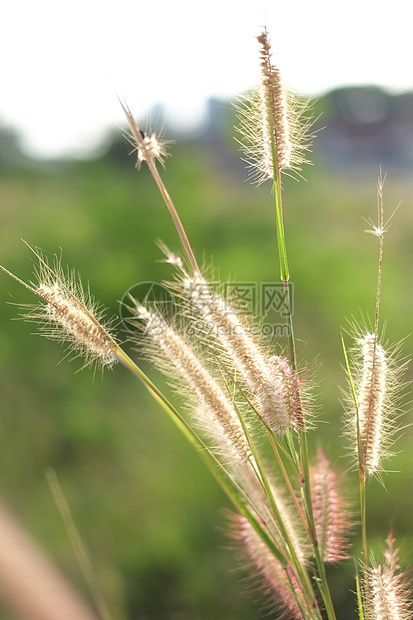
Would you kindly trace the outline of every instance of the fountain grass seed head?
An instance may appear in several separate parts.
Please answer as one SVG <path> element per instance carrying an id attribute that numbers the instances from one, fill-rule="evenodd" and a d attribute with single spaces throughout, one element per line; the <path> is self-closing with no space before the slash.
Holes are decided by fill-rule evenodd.
<path id="1" fill-rule="evenodd" d="M 300 99 L 285 87 L 279 68 L 273 64 L 270 39 L 265 28 L 257 38 L 260 48 L 260 83 L 250 94 L 242 98 L 237 108 L 240 124 L 238 130 L 240 134 L 239 143 L 251 170 L 251 177 L 258 185 L 268 179 L 275 179 L 282 171 L 300 172 L 302 164 L 309 163 L 305 153 L 309 151 L 311 142 L 310 129 L 312 123 L 307 114 L 309 106 L 307 101 Z"/>
<path id="2" fill-rule="evenodd" d="M 44 258 L 32 248 L 28 246 L 38 260 L 38 266 L 36 272 L 37 283 L 27 284 L 3 267 L 4 271 L 36 295 L 42 301 L 32 307 L 22 315 L 26 320 L 39 323 L 39 333 L 50 339 L 57 340 L 67 344 L 68 352 L 76 352 L 75 357 L 82 356 L 86 359 L 84 366 L 95 364 L 110 367 L 117 361 L 117 353 L 118 347 L 110 325 L 104 321 L 104 311 L 94 299 L 89 290 L 84 289 L 80 280 L 74 271 L 65 273 L 56 259 L 53 270 Z"/>

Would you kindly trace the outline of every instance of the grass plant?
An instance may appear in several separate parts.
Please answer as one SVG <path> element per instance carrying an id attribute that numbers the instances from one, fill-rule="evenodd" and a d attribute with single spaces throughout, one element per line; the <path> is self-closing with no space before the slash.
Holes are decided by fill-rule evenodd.
<path id="1" fill-rule="evenodd" d="M 310 370 L 305 367 L 297 351 L 292 309 L 293 305 L 284 216 L 283 175 L 300 175 L 302 163 L 306 163 L 310 128 L 305 106 L 285 90 L 279 69 L 274 65 L 268 33 L 264 29 L 258 37 L 261 78 L 260 87 L 238 105 L 240 120 L 239 140 L 256 182 L 271 181 L 273 187 L 280 281 L 275 290 L 282 308 L 283 332 L 288 336 L 285 343 L 264 337 L 266 323 L 251 321 L 239 288 L 216 284 L 207 267 L 201 266 L 158 168 L 165 163 L 167 146 L 156 133 L 146 134 L 134 118 L 126 103 L 121 101 L 128 125 L 128 140 L 132 144 L 138 169 L 146 164 L 170 214 L 182 247 L 179 253 L 162 246 L 165 262 L 172 273 L 164 284 L 173 302 L 166 312 L 164 304 L 129 296 L 124 300 L 125 331 L 117 334 L 113 321 L 105 322 L 103 313 L 76 274 L 63 272 L 58 261 L 51 266 L 38 250 L 31 248 L 39 264 L 35 283 L 26 283 L 2 266 L 3 271 L 29 289 L 40 301 L 35 307 L 24 310 L 24 318 L 40 323 L 40 333 L 68 344 L 68 351 L 84 356 L 86 365 L 113 368 L 117 362 L 126 367 L 141 383 L 192 444 L 233 505 L 233 512 L 226 521 L 229 538 L 244 556 L 252 577 L 276 614 L 299 620 L 335 620 L 338 612 L 330 588 L 327 567 L 350 559 L 351 534 L 360 526 L 362 542 L 361 554 L 355 551 L 354 606 L 361 620 L 406 620 L 411 614 L 408 585 L 398 559 L 398 551 L 393 533 L 389 532 L 382 562 L 371 556 L 366 508 L 369 478 L 379 475 L 394 434 L 405 362 L 383 341 L 379 319 L 384 232 L 383 179 L 378 185 L 378 222 L 369 230 L 379 241 L 378 281 L 373 327 L 350 328 L 356 344 L 348 349 L 348 335 L 342 337 L 348 384 L 346 400 L 346 426 L 353 466 L 346 475 L 358 477 L 360 503 L 358 511 L 344 494 L 340 475 L 324 449 L 311 450 L 308 438 L 316 429 Z M 153 381 L 121 342 L 122 335 L 170 379 L 178 396 L 171 397 Z"/>

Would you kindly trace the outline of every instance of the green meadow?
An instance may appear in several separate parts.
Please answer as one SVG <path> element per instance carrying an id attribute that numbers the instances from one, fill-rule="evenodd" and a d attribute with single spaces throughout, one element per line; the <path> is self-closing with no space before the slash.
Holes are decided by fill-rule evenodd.
<path id="1" fill-rule="evenodd" d="M 227 536 L 229 502 L 184 438 L 137 381 L 119 366 L 104 371 L 82 368 L 82 359 L 68 360 L 63 347 L 36 335 L 36 325 L 16 319 L 22 311 L 18 304 L 35 304 L 32 294 L 0 273 L 0 497 L 88 601 L 91 597 L 46 481 L 45 470 L 55 470 L 98 578 L 99 587 L 115 620 L 249 620 L 267 617 L 259 602 L 260 596 L 250 584 Z M 106 154 L 94 159 L 0 170 L 0 263 L 24 280 L 33 280 L 34 258 L 20 238 L 80 273 L 83 283 L 107 309 L 107 316 L 119 315 L 119 301 L 134 284 L 170 280 L 173 271 L 163 262 L 157 239 L 179 252 L 179 243 L 167 211 L 145 166 L 137 173 L 126 143 L 116 143 Z M 314 387 L 315 428 L 309 438 L 313 453 L 319 443 L 343 474 L 349 498 L 357 508 L 358 473 L 349 470 L 348 441 L 343 436 L 340 390 L 346 383 L 340 331 L 349 348 L 348 319 L 374 321 L 378 243 L 363 218 L 377 220 L 376 184 L 379 171 L 351 174 L 332 168 L 317 155 L 315 165 L 304 169 L 305 182 L 287 178 L 284 184 L 285 229 L 294 299 L 294 320 L 299 359 Z M 256 188 L 244 180 L 248 177 L 231 137 L 224 146 L 193 142 L 173 145 L 162 177 L 179 211 L 199 261 L 212 266 L 221 281 L 256 283 L 279 281 L 273 196 L 268 183 Z M 411 267 L 413 259 L 412 181 L 404 174 L 391 172 L 384 185 L 385 215 L 388 219 L 403 198 L 385 237 L 381 311 L 381 324 L 390 343 L 402 341 L 403 356 L 411 355 L 413 303 Z M 375 479 L 368 486 L 368 538 L 377 553 L 393 523 L 405 564 L 413 564 L 413 505 L 412 430 L 407 427 L 395 447 L 397 455 L 385 464 L 391 472 L 383 477 L 385 488 Z M 355 618 L 355 601 L 347 591 L 354 589 L 352 560 L 328 570 L 341 619 Z M 164 379 L 144 361 L 140 362 L 154 381 L 169 391 Z M 119 325 L 120 339 L 128 340 L 130 334 Z M 401 425 L 411 424 L 411 412 L 401 419 Z M 358 550 L 358 531 L 354 530 L 354 549 Z M 1 611 L 2 618 L 13 620 L 6 610 Z M 274 348 L 287 346 L 282 340 Z"/>

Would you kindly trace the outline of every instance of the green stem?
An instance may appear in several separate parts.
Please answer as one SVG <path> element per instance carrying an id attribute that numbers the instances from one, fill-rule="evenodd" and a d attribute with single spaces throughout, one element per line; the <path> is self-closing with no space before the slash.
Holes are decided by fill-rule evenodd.
<path id="1" fill-rule="evenodd" d="M 280 264 L 280 275 L 281 281 L 285 283 L 288 282 L 290 276 L 288 268 L 287 253 L 283 217 L 281 186 L 281 175 L 275 165 L 274 168 L 278 172 L 274 177 L 274 190 L 276 213 L 277 236 L 279 260 Z M 275 163 L 275 144 L 273 150 L 273 160 Z"/>
<path id="2" fill-rule="evenodd" d="M 366 507 L 366 478 L 364 470 L 361 466 L 359 469 L 359 477 L 360 499 L 361 523 L 362 550 L 364 574 L 366 571 L 368 557 L 367 554 L 367 530 Z"/>
<path id="3" fill-rule="evenodd" d="M 356 582 L 356 591 L 358 607 L 359 616 L 359 620 L 364 620 L 365 616 L 364 613 L 362 587 L 361 589 L 360 579 L 357 570 L 357 565 L 356 567 L 356 574 L 355 578 Z"/>
<path id="4" fill-rule="evenodd" d="M 117 358 L 127 369 L 137 376 L 157 402 L 164 410 L 184 435 L 197 450 L 206 465 L 236 508 L 246 517 L 252 526 L 277 559 L 285 566 L 287 561 L 277 548 L 254 516 L 249 504 L 249 500 L 241 489 L 230 476 L 222 465 L 215 457 L 204 443 L 197 435 L 158 388 L 118 345 L 114 345 L 114 351 Z"/>
<path id="5" fill-rule="evenodd" d="M 310 534 L 313 545 L 319 580 L 317 584 L 322 597 L 326 612 L 329 620 L 336 620 L 336 618 L 330 591 L 327 580 L 324 563 L 323 563 L 318 545 L 312 501 L 308 456 L 308 448 L 306 432 L 300 429 L 299 437 L 301 468 L 301 485 L 303 498 L 307 511 L 307 515 Z M 288 285 L 288 281 L 290 276 L 288 268 L 287 253 L 283 221 L 281 190 L 281 175 L 276 165 L 273 166 L 277 173 L 274 178 L 274 188 L 276 212 L 278 249 L 280 264 L 281 279 L 283 283 L 285 299 L 287 303 L 287 310 L 288 314 L 290 351 L 293 367 L 296 371 L 297 366 L 296 353 L 291 306 L 290 290 Z M 273 145 L 273 159 L 275 165 L 276 163 L 275 152 L 275 145 Z M 293 439 L 289 437 L 290 441 Z"/>
<path id="6" fill-rule="evenodd" d="M 356 418 L 357 444 L 359 475 L 359 491 L 360 503 L 361 525 L 362 548 L 363 564 L 364 573 L 367 566 L 368 555 L 367 557 L 367 546 L 366 501 L 366 478 L 364 452 L 361 439 L 358 401 L 355 386 L 353 380 L 350 366 L 346 348 L 344 341 L 343 335 L 341 335 L 342 344 L 345 358 L 347 373 L 349 378 L 350 386 L 355 406 Z"/>
<path id="7" fill-rule="evenodd" d="M 190 243 L 177 211 L 161 177 L 156 166 L 154 159 L 149 159 L 147 162 L 148 167 L 166 205 L 170 214 L 180 239 L 183 248 L 189 262 L 195 274 L 200 272 L 198 265 Z"/>
<path id="8" fill-rule="evenodd" d="M 336 617 L 330 591 L 327 580 L 324 563 L 321 557 L 319 548 L 314 516 L 312 500 L 308 455 L 308 445 L 306 432 L 301 430 L 300 433 L 300 442 L 302 469 L 302 477 L 301 481 L 303 498 L 307 509 L 307 514 L 310 531 L 319 578 L 320 579 L 317 583 L 320 593 L 322 597 L 326 612 L 329 620 L 336 620 Z"/>
<path id="9" fill-rule="evenodd" d="M 285 469 L 284 464 L 271 434 L 269 432 L 269 439 L 276 457 L 285 482 L 298 513 L 306 530 L 308 535 L 311 536 L 308 526 L 308 522 L 306 519 L 298 499 L 292 487 L 290 479 Z M 309 578 L 308 572 L 305 568 L 300 566 L 298 571 L 303 578 L 307 592 L 311 592 L 310 596 L 310 600 L 314 601 L 314 593 Z M 313 604 L 312 607 L 312 611 L 316 610 L 315 613 L 319 614 L 318 606 Z"/>
<path id="10" fill-rule="evenodd" d="M 115 354 L 119 362 L 120 362 L 131 372 L 140 379 L 152 396 L 171 418 L 192 445 L 199 448 L 201 443 L 192 430 L 179 413 L 169 402 L 165 396 L 145 374 L 118 345 L 115 345 Z"/>

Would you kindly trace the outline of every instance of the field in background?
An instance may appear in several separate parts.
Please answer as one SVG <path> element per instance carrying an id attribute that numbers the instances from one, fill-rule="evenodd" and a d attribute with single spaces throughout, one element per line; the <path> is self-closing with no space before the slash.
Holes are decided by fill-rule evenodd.
<path id="1" fill-rule="evenodd" d="M 33 303 L 30 293 L 4 275 L 0 276 L 0 496 L 82 591 L 86 588 L 44 477 L 45 468 L 55 469 L 97 573 L 101 588 L 116 620 L 251 620 L 265 615 L 241 580 L 236 554 L 227 550 L 225 508 L 230 506 L 202 464 L 162 412 L 151 401 L 142 387 L 119 366 L 101 376 L 87 369 L 76 374 L 82 360 L 67 363 L 59 345 L 31 335 L 32 325 L 12 320 L 19 313 L 14 303 Z M 146 169 L 137 174 L 124 144 L 95 160 L 20 170 L 0 171 L 0 262 L 22 278 L 31 280 L 32 257 L 19 238 L 41 248 L 49 256 L 62 253 L 62 263 L 79 271 L 95 296 L 108 308 L 108 315 L 118 314 L 121 296 L 135 283 L 168 279 L 171 273 L 154 241 L 159 239 L 178 251 L 176 234 Z M 363 231 L 368 227 L 362 217 L 376 219 L 376 170 L 363 174 L 329 168 L 323 160 L 305 171 L 306 182 L 285 181 L 284 195 L 285 222 L 295 305 L 294 320 L 300 360 L 306 360 L 315 377 L 318 424 L 310 439 L 315 448 L 321 436 L 327 455 L 346 471 L 345 440 L 340 439 L 342 410 L 338 385 L 345 386 L 340 333 L 352 316 L 373 318 L 377 269 L 377 240 Z M 279 280 L 273 202 L 269 185 L 256 189 L 244 182 L 245 174 L 232 142 L 223 151 L 211 142 L 198 147 L 194 144 L 174 145 L 163 178 L 180 212 L 198 258 L 212 259 L 223 281 L 270 282 Z M 412 332 L 413 301 L 411 267 L 413 256 L 412 180 L 405 174 L 392 172 L 385 184 L 385 206 L 387 217 L 404 198 L 385 240 L 381 317 L 387 319 L 386 336 L 393 343 Z M 401 451 L 389 464 L 389 469 L 403 472 L 385 476 L 386 491 L 375 480 L 370 484 L 368 524 L 371 537 L 385 540 L 391 521 L 400 539 L 403 560 L 413 565 L 413 479 L 411 457 L 412 430 L 408 428 L 396 448 Z M 354 568 L 351 562 L 330 571 L 337 597 L 343 598 L 340 618 L 351 618 L 355 601 L 349 596 Z M 357 473 L 347 475 L 349 494 L 356 499 Z M 412 353 L 411 335 L 403 344 L 404 355 Z M 163 383 L 158 374 L 148 369 L 152 377 Z"/>

